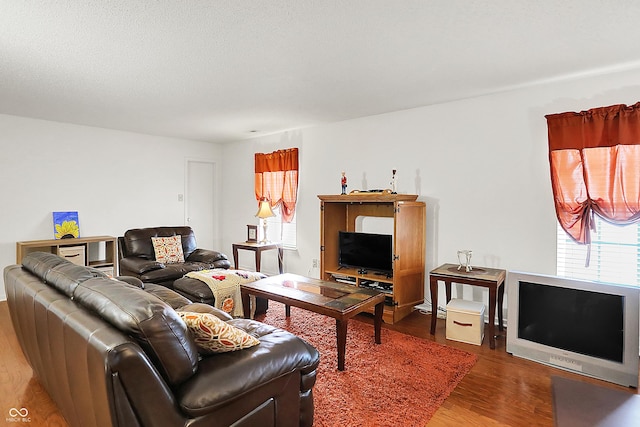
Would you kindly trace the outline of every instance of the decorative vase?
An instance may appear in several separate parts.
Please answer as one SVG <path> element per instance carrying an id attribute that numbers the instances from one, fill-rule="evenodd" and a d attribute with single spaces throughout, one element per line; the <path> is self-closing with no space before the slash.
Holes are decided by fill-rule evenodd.
<path id="1" fill-rule="evenodd" d="M 466 272 L 470 272 L 472 270 L 471 261 L 472 254 L 472 250 L 458 250 L 457 253 L 459 264 L 458 268 L 456 269 L 461 270 L 464 266 L 464 268 Z"/>

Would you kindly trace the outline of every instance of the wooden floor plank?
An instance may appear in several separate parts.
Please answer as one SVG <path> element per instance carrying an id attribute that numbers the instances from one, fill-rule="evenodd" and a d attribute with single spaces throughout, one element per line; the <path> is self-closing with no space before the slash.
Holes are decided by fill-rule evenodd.
<path id="1" fill-rule="evenodd" d="M 6 301 L 0 301 L 0 409 L 2 413 L 1 419 L 11 419 L 11 425 L 22 425 L 56 427 L 66 427 L 67 424 L 54 403 L 35 377 L 22 352 L 12 326 Z M 19 417 L 21 421 L 14 421 L 9 412 L 16 413 L 16 409 L 27 417 Z"/>

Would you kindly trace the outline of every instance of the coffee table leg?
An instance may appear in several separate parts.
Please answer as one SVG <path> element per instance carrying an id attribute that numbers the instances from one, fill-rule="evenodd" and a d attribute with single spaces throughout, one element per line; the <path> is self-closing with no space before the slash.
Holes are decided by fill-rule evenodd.
<path id="1" fill-rule="evenodd" d="M 381 344 L 381 330 L 383 311 L 384 305 L 383 301 L 375 306 L 374 328 L 375 336 L 375 344 Z"/>
<path id="2" fill-rule="evenodd" d="M 346 337 L 347 333 L 347 328 L 348 320 L 343 321 L 336 319 L 337 346 L 338 358 L 338 370 L 343 371 L 345 367 Z"/>
<path id="3" fill-rule="evenodd" d="M 290 317 L 290 307 L 289 305 L 285 305 L 285 314 L 287 318 Z"/>

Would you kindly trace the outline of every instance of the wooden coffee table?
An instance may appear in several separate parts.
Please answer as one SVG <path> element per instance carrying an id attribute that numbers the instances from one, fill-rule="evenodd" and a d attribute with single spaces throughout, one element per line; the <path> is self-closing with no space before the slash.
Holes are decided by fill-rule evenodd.
<path id="1" fill-rule="evenodd" d="M 290 317 L 290 306 L 298 307 L 316 313 L 335 318 L 336 326 L 338 361 L 338 370 L 344 371 L 347 329 L 348 320 L 357 314 L 369 309 L 373 308 L 375 316 L 374 321 L 375 344 L 381 344 L 381 329 L 383 309 L 385 297 L 383 293 L 373 290 L 352 285 L 315 279 L 292 274 L 282 274 L 241 285 L 241 291 L 245 318 L 249 318 L 250 312 L 250 294 L 286 304 L 286 316 Z"/>

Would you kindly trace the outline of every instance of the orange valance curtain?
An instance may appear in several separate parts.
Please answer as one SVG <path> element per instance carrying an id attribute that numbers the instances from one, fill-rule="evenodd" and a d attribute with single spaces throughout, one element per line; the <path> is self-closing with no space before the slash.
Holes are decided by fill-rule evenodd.
<path id="1" fill-rule="evenodd" d="M 289 148 L 291 149 L 280 150 L 269 153 L 255 153 L 255 196 L 258 201 L 264 198 L 270 201 L 271 208 L 281 204 L 281 211 L 282 217 L 285 222 L 291 222 L 294 216 L 296 202 L 297 198 L 298 176 L 298 148 Z"/>
<path id="2" fill-rule="evenodd" d="M 593 227 L 593 213 L 612 223 L 622 225 L 634 223 L 640 220 L 640 102 L 631 106 L 619 105 L 596 108 L 578 113 L 570 112 L 547 115 L 550 166 L 552 186 L 557 216 L 560 224 L 573 240 L 581 244 L 591 244 L 590 232 Z"/>

